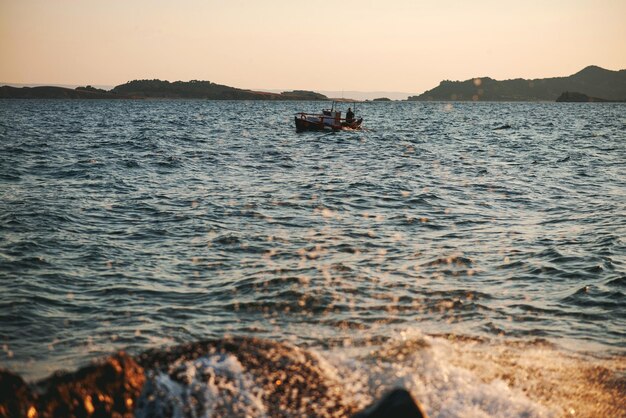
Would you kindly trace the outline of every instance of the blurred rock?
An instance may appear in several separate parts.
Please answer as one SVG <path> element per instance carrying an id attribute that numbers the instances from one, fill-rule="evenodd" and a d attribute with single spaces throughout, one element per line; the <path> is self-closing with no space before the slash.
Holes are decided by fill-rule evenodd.
<path id="1" fill-rule="evenodd" d="M 134 407 L 145 380 L 143 369 L 131 357 L 121 352 L 102 361 L 80 369 L 73 373 L 57 373 L 48 378 L 37 383 L 31 389 L 16 375 L 6 372 L 0 373 L 0 417 L 56 418 L 109 417 L 129 418 L 133 416 Z"/>
<path id="2" fill-rule="evenodd" d="M 34 398 L 30 388 L 26 384 L 21 377 L 5 370 L 0 370 L 0 418 L 29 416 L 28 414 L 34 404 Z"/>
<path id="3" fill-rule="evenodd" d="M 366 409 L 356 414 L 352 418 L 427 418 L 426 415 L 408 391 L 398 388 L 385 395 L 382 399 Z"/>

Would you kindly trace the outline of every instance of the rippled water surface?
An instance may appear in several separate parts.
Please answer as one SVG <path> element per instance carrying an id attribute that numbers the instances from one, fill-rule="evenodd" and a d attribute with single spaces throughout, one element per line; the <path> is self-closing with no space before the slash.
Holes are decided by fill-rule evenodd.
<path id="1" fill-rule="evenodd" d="M 353 132 L 296 134 L 293 123 L 293 112 L 319 110 L 318 102 L 116 101 L 0 101 L 0 311 L 1 365 L 35 379 L 59 367 L 70 368 L 122 347 L 137 352 L 146 348 L 228 334 L 258 336 L 322 350 L 384 340 L 410 330 L 432 335 L 451 334 L 509 342 L 542 339 L 562 347 L 623 355 L 626 349 L 626 110 L 624 104 L 504 104 L 378 103 L 359 105 L 366 130 Z"/>

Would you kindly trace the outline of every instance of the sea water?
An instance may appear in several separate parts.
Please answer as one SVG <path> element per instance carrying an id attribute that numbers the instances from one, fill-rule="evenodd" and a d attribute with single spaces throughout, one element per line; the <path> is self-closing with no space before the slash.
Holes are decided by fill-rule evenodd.
<path id="1" fill-rule="evenodd" d="M 248 335 L 285 343 L 315 354 L 329 380 L 363 407 L 394 385 L 407 387 L 431 416 L 595 416 L 624 414 L 626 348 L 626 104 L 511 103 L 363 103 L 355 106 L 364 119 L 362 131 L 295 133 L 294 112 L 319 112 L 322 102 L 2 100 L 0 106 L 0 365 L 34 381 L 58 369 L 72 369 L 122 348 L 132 353 L 201 339 Z M 245 371 L 236 359 L 215 357 L 186 364 L 193 376 L 198 367 L 240 375 L 242 404 L 253 406 L 252 415 L 263 416 L 263 408 L 246 385 Z"/>

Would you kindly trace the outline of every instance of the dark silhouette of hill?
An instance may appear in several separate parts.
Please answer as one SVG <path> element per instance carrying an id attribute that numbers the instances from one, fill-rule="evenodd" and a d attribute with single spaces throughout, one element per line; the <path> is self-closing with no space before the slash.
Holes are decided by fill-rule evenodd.
<path id="1" fill-rule="evenodd" d="M 300 100 L 328 100 L 328 97 L 322 94 L 316 92 L 301 90 L 296 90 L 289 92 L 284 92 L 280 93 L 280 99 L 285 100 L 283 99 Z"/>
<path id="2" fill-rule="evenodd" d="M 626 102 L 626 99 L 622 100 L 611 100 L 593 97 L 588 96 L 584 94 L 576 92 L 563 92 L 556 100 L 556 102 Z"/>
<path id="3" fill-rule="evenodd" d="M 424 101 L 432 100 L 440 101 L 554 101 L 564 92 L 580 92 L 591 97 L 600 98 L 608 100 L 623 100 L 626 96 L 626 70 L 614 71 L 608 70 L 595 66 L 589 66 L 577 73 L 567 77 L 560 77 L 528 80 L 524 79 L 516 79 L 499 81 L 488 77 L 483 77 L 460 81 L 443 81 L 437 87 L 417 96 L 411 96 L 407 100 Z"/>
<path id="4" fill-rule="evenodd" d="M 92 89 L 83 88 L 71 89 L 67 88 L 50 86 L 30 87 L 23 87 L 19 88 L 8 86 L 2 86 L 0 89 L 0 98 L 38 99 L 113 99 L 126 98 L 103 90 L 91 88 Z"/>
<path id="5" fill-rule="evenodd" d="M 194 80 L 187 82 L 178 81 L 174 82 L 156 80 L 134 80 L 118 86 L 114 87 L 111 91 L 118 94 L 139 98 L 194 98 L 220 100 L 252 100 L 260 98 L 254 92 L 217 84 L 206 81 L 200 81 Z"/>
<path id="6" fill-rule="evenodd" d="M 134 80 L 115 87 L 109 91 L 88 86 L 74 89 L 50 86 L 38 87 L 26 87 L 18 88 L 7 86 L 0 87 L 0 98 L 35 98 L 52 99 L 56 98 L 67 99 L 139 99 L 148 98 L 181 99 L 237 100 L 329 100 L 325 95 L 309 91 L 299 90 L 277 94 L 240 89 L 205 81 L 194 80 L 187 82 L 178 81 L 174 82 L 156 80 Z"/>
<path id="7" fill-rule="evenodd" d="M 327 97 L 318 93 L 299 90 L 290 92 L 276 93 L 259 92 L 235 88 L 206 81 L 193 80 L 188 82 L 177 81 L 173 82 L 158 80 L 136 80 L 114 87 L 111 91 L 114 93 L 139 98 L 186 98 L 220 100 L 327 100 Z"/>

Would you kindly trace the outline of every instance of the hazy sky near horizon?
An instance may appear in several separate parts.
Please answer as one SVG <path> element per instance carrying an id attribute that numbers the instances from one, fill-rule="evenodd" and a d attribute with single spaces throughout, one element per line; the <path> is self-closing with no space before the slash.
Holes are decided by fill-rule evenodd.
<path id="1" fill-rule="evenodd" d="M 82 85 L 117 85 L 133 79 L 204 80 L 243 88 L 422 92 L 436 86 L 442 79 L 461 80 L 479 76 L 490 76 L 497 79 L 554 77 L 572 74 L 591 64 L 614 70 L 626 69 L 626 0 L 473 0 L 342 0 L 338 2 L 296 2 L 292 0 L 90 0 L 0 0 L 0 82 Z"/>

